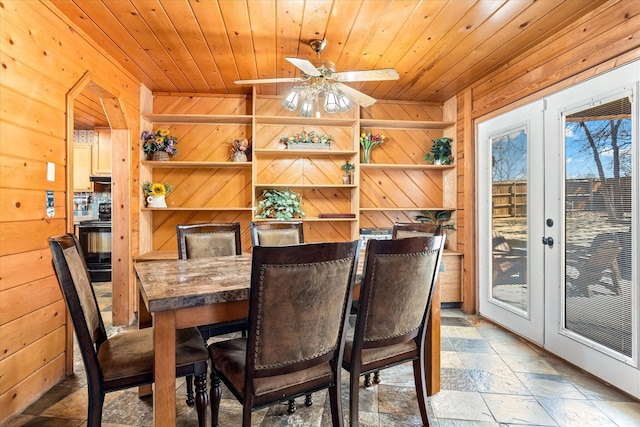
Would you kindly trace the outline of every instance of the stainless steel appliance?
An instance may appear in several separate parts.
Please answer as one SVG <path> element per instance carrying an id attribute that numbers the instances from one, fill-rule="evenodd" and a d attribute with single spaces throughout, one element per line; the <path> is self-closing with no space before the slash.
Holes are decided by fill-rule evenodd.
<path id="1" fill-rule="evenodd" d="M 112 266 L 111 259 L 112 236 L 111 232 L 110 209 L 109 210 L 109 219 L 104 219 L 81 221 L 78 226 L 78 234 L 79 242 L 85 257 L 90 277 L 92 282 L 102 282 L 111 281 Z"/>

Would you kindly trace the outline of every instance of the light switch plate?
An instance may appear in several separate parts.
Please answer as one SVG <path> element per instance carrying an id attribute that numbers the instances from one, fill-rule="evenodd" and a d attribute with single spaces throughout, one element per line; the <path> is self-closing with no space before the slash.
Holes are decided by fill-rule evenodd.
<path id="1" fill-rule="evenodd" d="M 55 163 L 49 162 L 47 162 L 47 181 L 51 181 L 51 182 L 55 181 Z"/>

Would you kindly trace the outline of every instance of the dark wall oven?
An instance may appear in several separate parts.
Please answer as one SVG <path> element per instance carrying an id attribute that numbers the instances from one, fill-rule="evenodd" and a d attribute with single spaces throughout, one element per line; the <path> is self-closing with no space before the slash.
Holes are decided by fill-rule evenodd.
<path id="1" fill-rule="evenodd" d="M 84 254 L 92 282 L 104 282 L 111 281 L 111 274 L 112 270 L 111 263 L 111 248 L 112 242 L 111 225 L 111 221 L 99 220 L 90 220 L 88 221 L 81 221 L 78 226 L 78 234 L 79 242 Z"/>

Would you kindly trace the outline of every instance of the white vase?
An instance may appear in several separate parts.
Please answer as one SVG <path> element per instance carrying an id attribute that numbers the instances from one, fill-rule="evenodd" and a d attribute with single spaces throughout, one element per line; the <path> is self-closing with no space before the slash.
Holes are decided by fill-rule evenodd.
<path id="1" fill-rule="evenodd" d="M 149 195 L 146 200 L 147 200 L 147 207 L 152 208 L 166 208 L 167 206 L 165 199 L 165 195 L 156 196 L 154 195 Z"/>

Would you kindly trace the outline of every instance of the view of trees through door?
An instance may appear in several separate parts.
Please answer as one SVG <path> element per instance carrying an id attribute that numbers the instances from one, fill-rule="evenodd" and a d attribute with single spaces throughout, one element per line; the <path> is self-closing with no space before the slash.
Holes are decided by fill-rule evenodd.
<path id="1" fill-rule="evenodd" d="M 632 243 L 632 106 L 629 96 L 622 96 L 596 106 L 569 113 L 565 116 L 565 218 L 566 228 L 564 249 L 565 253 L 565 328 L 583 338 L 628 357 L 632 357 L 632 301 L 631 297 Z"/>

